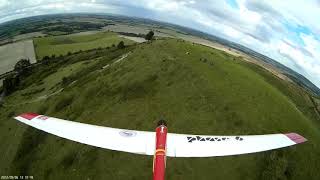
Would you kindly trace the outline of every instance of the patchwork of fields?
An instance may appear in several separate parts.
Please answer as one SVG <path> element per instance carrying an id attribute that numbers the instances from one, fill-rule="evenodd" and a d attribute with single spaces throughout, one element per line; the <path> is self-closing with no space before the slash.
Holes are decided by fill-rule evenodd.
<path id="1" fill-rule="evenodd" d="M 81 33 L 73 35 L 54 36 L 38 38 L 34 39 L 35 50 L 37 57 L 37 59 L 41 59 L 45 56 L 50 56 L 54 55 L 57 56 L 61 55 L 65 55 L 69 52 L 76 52 L 80 50 L 90 50 L 88 49 L 111 47 L 113 44 L 116 45 L 123 40 L 125 45 L 133 44 L 135 42 L 124 38 L 119 38 L 116 33 L 108 32 L 100 32 L 93 34 L 81 34 Z"/>

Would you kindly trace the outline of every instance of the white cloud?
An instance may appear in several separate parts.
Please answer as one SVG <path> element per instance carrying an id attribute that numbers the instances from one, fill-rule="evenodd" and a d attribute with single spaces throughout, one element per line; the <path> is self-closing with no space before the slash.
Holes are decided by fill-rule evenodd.
<path id="1" fill-rule="evenodd" d="M 304 54 L 302 51 L 292 46 L 285 41 L 280 41 L 277 45 L 279 52 L 287 58 L 287 60 L 291 60 L 289 67 L 291 64 L 292 68 L 297 69 L 293 66 L 298 66 L 304 71 L 303 74 L 309 79 L 313 79 L 316 84 L 320 84 L 320 64 L 318 60 L 317 60 L 320 56 L 319 51 L 314 51 L 314 46 L 312 48 L 312 43 L 318 44 L 320 45 L 319 42 L 314 41 L 314 39 L 311 37 L 304 37 L 306 38 L 306 43 L 308 43 L 307 41 L 313 41 L 311 44 L 310 43 L 311 47 L 307 44 L 307 49 L 315 52 L 313 54 L 317 59 L 306 56 Z M 310 47 L 311 49 L 308 48 Z"/>
<path id="2" fill-rule="evenodd" d="M 289 3 L 286 1 L 272 0 L 268 0 L 270 1 L 267 1 L 275 10 L 282 13 L 288 20 L 304 26 L 311 27 L 311 28 L 315 34 L 320 35 L 320 25 L 319 21 L 320 15 L 320 10 L 316 0 L 311 0 L 307 1 L 303 0 L 296 0 L 291 3 Z"/>
<path id="3" fill-rule="evenodd" d="M 316 59 L 320 59 L 320 42 L 316 40 L 314 36 L 311 35 L 301 34 L 300 35 L 303 40 L 305 44 L 305 49 L 311 53 Z"/>
<path id="4" fill-rule="evenodd" d="M 9 1 L 7 0 L 0 0 L 0 8 L 4 7 L 8 5 L 9 5 Z"/>

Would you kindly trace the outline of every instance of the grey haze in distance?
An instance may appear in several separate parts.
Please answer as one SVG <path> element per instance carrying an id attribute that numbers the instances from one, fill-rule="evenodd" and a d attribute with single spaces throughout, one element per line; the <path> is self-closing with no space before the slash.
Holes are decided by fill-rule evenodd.
<path id="1" fill-rule="evenodd" d="M 44 14 L 67 13 L 83 12 L 94 13 L 110 13 L 147 18 L 172 23 L 189 27 L 230 40 L 248 47 L 272 58 L 298 72 L 306 77 L 320 88 L 320 4 L 319 0 L 313 0 L 305 1 L 301 0 L 285 1 L 270 0 L 266 1 L 258 0 L 223 0 L 219 1 L 207 0 L 155 0 L 151 1 L 145 0 L 128 1 L 120 0 L 28 0 L 21 1 L 4 0 L 0 0 L 0 23 L 20 18 Z"/>

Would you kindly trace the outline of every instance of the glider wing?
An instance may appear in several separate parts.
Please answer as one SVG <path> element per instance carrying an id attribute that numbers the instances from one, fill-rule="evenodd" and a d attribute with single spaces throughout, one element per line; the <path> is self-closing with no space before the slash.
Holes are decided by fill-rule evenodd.
<path id="1" fill-rule="evenodd" d="M 236 136 L 216 136 L 198 135 L 194 135 L 178 134 L 168 133 L 167 138 L 167 156 L 174 157 L 203 157 L 220 156 L 235 155 L 258 152 L 270 150 L 285 147 L 294 145 L 306 141 L 305 138 L 295 133 L 281 134 L 258 135 Z"/>
<path id="2" fill-rule="evenodd" d="M 149 155 L 153 155 L 155 151 L 155 132 L 140 131 L 112 128 L 93 125 L 70 121 L 60 119 L 31 113 L 26 113 L 15 117 L 15 119 L 33 127 L 55 135 L 64 138 L 85 144 L 108 149 L 139 154 Z M 232 136 L 216 136 L 180 134 L 168 133 L 167 138 L 167 151 L 166 155 L 170 157 L 205 157 L 220 156 L 235 155 L 258 152 L 281 148 L 294 145 L 299 143 L 306 142 L 305 138 L 295 133 L 260 135 Z"/>
<path id="3" fill-rule="evenodd" d="M 81 143 L 103 148 L 120 151 L 148 155 L 153 155 L 155 147 L 155 132 L 138 131 L 105 127 L 93 125 L 70 121 L 60 119 L 32 113 L 26 113 L 15 117 L 15 119 L 33 127 L 57 136 L 71 140 Z"/>

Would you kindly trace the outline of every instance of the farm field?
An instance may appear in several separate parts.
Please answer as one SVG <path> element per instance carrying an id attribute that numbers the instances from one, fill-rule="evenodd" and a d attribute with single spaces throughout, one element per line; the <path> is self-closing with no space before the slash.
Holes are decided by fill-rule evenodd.
<path id="1" fill-rule="evenodd" d="M 13 70 L 15 63 L 21 59 L 21 58 L 25 58 L 29 59 L 32 63 L 36 62 L 34 49 L 33 42 L 32 40 L 25 40 L 27 41 L 22 41 L 5 45 L 1 46 L 0 47 L 0 74 Z"/>
<path id="2" fill-rule="evenodd" d="M 138 43 L 141 43 L 146 42 L 145 38 L 139 37 L 134 37 L 122 35 L 119 35 L 119 37 L 123 37 L 124 38 L 129 39 Z"/>
<path id="3" fill-rule="evenodd" d="M 40 32 L 31 32 L 33 33 L 28 33 L 15 36 L 14 36 L 12 40 L 15 41 L 19 41 L 29 39 L 36 37 L 41 37 L 46 35 Z"/>
<path id="4" fill-rule="evenodd" d="M 107 30 L 115 32 L 126 32 L 138 34 L 147 34 L 149 31 L 154 29 L 155 28 L 151 26 L 139 25 L 134 25 L 122 24 L 118 23 L 116 24 L 107 26 L 102 29 Z M 166 37 L 173 37 L 170 34 L 162 32 L 163 31 L 155 31 L 155 36 Z M 172 31 L 169 32 L 173 33 Z"/>
<path id="5" fill-rule="evenodd" d="M 61 55 L 65 55 L 69 52 L 76 52 L 82 49 L 82 51 L 101 47 L 101 48 L 110 47 L 113 45 L 111 44 L 117 45 L 120 41 L 124 41 L 125 45 L 129 45 L 135 42 L 127 39 L 119 37 L 116 33 L 108 32 L 100 32 L 102 33 L 88 34 L 80 34 L 70 35 L 54 36 L 38 38 L 34 38 L 35 50 L 37 57 L 37 59 L 41 59 L 45 56 L 51 56 L 53 55 L 57 56 Z"/>
<path id="6" fill-rule="evenodd" d="M 309 142 L 293 147 L 260 153 L 226 157 L 200 158 L 167 158 L 167 179 L 281 179 L 319 179 L 320 155 L 320 120 L 314 113 L 308 94 L 299 87 L 282 80 L 257 65 L 242 61 L 237 57 L 216 49 L 176 39 L 162 39 L 146 43 L 138 44 L 121 49 L 113 48 L 83 52 L 64 57 L 59 61 L 35 67 L 32 75 L 23 80 L 22 88 L 5 98 L 3 106 L 0 110 L 0 141 L 2 145 L 0 160 L 0 169 L 0 174 L 33 174 L 36 179 L 128 179 L 150 179 L 152 175 L 152 157 L 142 156 L 96 148 L 66 140 L 44 133 L 15 121 L 12 117 L 23 112 L 33 112 L 80 122 L 111 127 L 152 131 L 160 117 L 164 117 L 168 123 L 169 132 L 197 134 L 231 135 L 242 134 L 263 134 L 283 132 L 296 132 L 306 137 Z"/>

